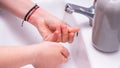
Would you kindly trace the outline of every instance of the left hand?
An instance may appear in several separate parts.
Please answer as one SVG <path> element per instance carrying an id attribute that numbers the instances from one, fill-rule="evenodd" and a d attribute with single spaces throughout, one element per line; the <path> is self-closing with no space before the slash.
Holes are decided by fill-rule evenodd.
<path id="1" fill-rule="evenodd" d="M 33 25 L 35 25 L 42 36 L 44 40 L 48 41 L 59 42 L 67 42 L 71 43 L 72 42 L 74 38 L 75 32 L 78 32 L 79 30 L 79 28 L 73 28 L 65 24 L 65 23 L 54 16 L 52 15 L 40 8 L 41 9 L 39 9 L 33 14 L 36 14 L 37 17 L 35 19 L 36 24 Z"/>
<path id="2" fill-rule="evenodd" d="M 40 44 L 35 44 L 30 47 L 31 48 L 30 51 L 31 49 L 33 54 L 31 54 L 33 58 L 34 57 L 32 64 L 33 64 L 34 68 L 57 68 L 62 64 L 66 63 L 68 61 L 69 53 L 67 49 L 61 45 L 57 43 L 53 42 L 45 42 L 47 41 L 43 42 Z"/>

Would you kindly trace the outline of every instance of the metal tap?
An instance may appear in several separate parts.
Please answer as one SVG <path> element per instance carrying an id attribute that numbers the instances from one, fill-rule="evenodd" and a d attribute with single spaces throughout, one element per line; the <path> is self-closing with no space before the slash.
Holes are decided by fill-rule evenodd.
<path id="1" fill-rule="evenodd" d="M 94 14 L 95 10 L 94 12 L 95 8 L 95 5 L 92 5 L 92 6 L 88 8 L 76 5 L 75 4 L 67 3 L 65 9 L 66 12 L 70 14 L 72 14 L 74 12 L 82 14 L 88 17 L 89 19 L 89 25 L 92 26 L 92 25 Z"/>

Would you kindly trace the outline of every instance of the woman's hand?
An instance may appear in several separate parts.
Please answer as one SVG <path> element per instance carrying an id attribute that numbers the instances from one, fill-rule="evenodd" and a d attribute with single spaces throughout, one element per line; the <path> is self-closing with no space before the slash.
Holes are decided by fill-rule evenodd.
<path id="1" fill-rule="evenodd" d="M 38 30 L 42 36 L 44 40 L 58 42 L 70 42 L 70 43 L 72 42 L 74 38 L 75 32 L 78 32 L 79 29 L 77 28 L 73 28 L 67 25 L 62 21 L 57 18 L 44 10 L 42 8 L 38 8 L 37 11 L 36 11 L 31 15 L 33 16 L 30 16 L 29 22 L 35 26 L 35 28 L 36 26 Z M 34 3 L 30 0 L 15 0 L 17 1 L 11 0 L 1 0 L 0 3 L 0 7 L 5 9 L 9 11 L 15 15 L 23 19 L 28 11 L 36 4 Z M 17 6 L 13 6 L 13 4 L 15 5 Z"/>
<path id="2" fill-rule="evenodd" d="M 66 62 L 68 58 L 69 54 L 68 50 L 61 45 L 57 43 L 53 42 L 44 42 L 40 44 L 36 44 L 29 46 L 4 46 L 6 45 L 0 46 L 0 68 L 20 68 L 20 67 L 28 64 L 32 64 L 36 67 L 34 68 L 56 68 L 61 64 Z"/>
<path id="3" fill-rule="evenodd" d="M 75 32 L 78 32 L 79 30 L 79 28 L 73 28 L 65 24 L 65 23 L 54 16 L 43 10 L 44 9 L 39 8 L 31 17 L 29 21 L 34 25 L 35 25 L 42 36 L 44 40 L 48 41 L 61 42 L 67 42 L 71 43 L 72 42 L 74 38 Z"/>
<path id="4" fill-rule="evenodd" d="M 60 65 L 66 62 L 68 58 L 69 54 L 69 53 L 66 48 L 65 48 L 61 45 L 57 43 L 51 42 L 43 42 L 43 43 L 34 45 L 30 48 L 32 48 L 34 52 L 34 60 L 33 64 L 35 68 L 58 68 L 59 66 Z"/>

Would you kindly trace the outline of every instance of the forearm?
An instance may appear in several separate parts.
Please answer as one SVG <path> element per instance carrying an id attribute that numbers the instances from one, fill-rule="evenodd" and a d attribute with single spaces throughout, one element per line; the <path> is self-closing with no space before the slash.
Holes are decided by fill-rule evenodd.
<path id="1" fill-rule="evenodd" d="M 24 19 L 24 18 L 27 13 L 35 4 L 35 3 L 30 0 L 0 0 L 0 7 L 10 12 L 20 18 Z M 44 17 L 43 13 L 45 13 L 43 9 L 40 8 L 38 9 L 39 11 L 34 12 L 28 21 L 32 24 L 36 26 L 38 23 L 36 23 L 37 19 L 39 18 L 39 20 L 41 15 L 41 19 L 43 15 Z"/>
<path id="2" fill-rule="evenodd" d="M 32 7 L 35 5 L 31 0 L 0 0 L 0 7 L 7 10 L 8 11 L 9 11 L 15 15 L 23 19 L 26 14 L 31 8 Z"/>
<path id="3" fill-rule="evenodd" d="M 32 58 L 34 58 L 33 53 L 33 51 L 31 47 L 29 46 L 12 46 L 14 47 L 10 46 L 12 47 L 1 46 L 0 49 L 0 68 L 20 68 L 20 66 L 27 65 L 28 64 L 32 64 L 34 59 Z"/>

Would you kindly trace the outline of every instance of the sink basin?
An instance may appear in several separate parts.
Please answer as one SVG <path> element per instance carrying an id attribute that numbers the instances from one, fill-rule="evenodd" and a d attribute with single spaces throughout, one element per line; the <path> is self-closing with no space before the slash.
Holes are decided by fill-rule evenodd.
<path id="1" fill-rule="evenodd" d="M 22 28 L 21 25 L 22 20 L 5 11 L 0 9 L 0 14 L 1 14 L 0 18 L 0 22 L 2 22 L 4 23 L 0 23 L 0 28 L 1 26 L 0 33 L 1 33 L 0 36 L 1 40 L 0 38 L 0 45 L 27 45 L 41 42 L 42 41 L 41 37 L 35 27 L 34 27 L 30 24 L 26 22 L 24 24 Z M 89 60 L 88 53 L 86 49 L 86 46 L 84 40 L 82 36 L 81 29 L 76 35 L 74 39 L 74 42 L 70 44 L 66 43 L 60 43 L 64 46 L 69 50 L 70 54 L 70 56 L 68 62 L 60 66 L 60 68 L 91 68 L 90 62 Z M 74 16 L 74 12 L 73 14 L 68 14 L 64 12 L 65 4 L 69 2 L 68 0 L 32 0 L 46 10 L 52 14 L 56 16 L 62 20 L 63 20 L 69 25 L 73 27 L 80 27 L 80 25 L 76 20 Z M 81 16 L 80 19 L 81 19 L 81 23 L 83 22 L 87 22 L 85 21 L 88 20 L 85 16 Z M 20 68 L 35 68 L 31 65 L 27 65 L 22 67 Z M 83 0 L 76 0 L 76 4 L 77 3 L 81 1 Z M 5 35 L 5 34 L 9 34 L 10 35 Z M 69 1 L 72 2 L 72 1 L 73 0 Z M 92 1 L 90 0 L 89 0 L 90 2 Z"/>

